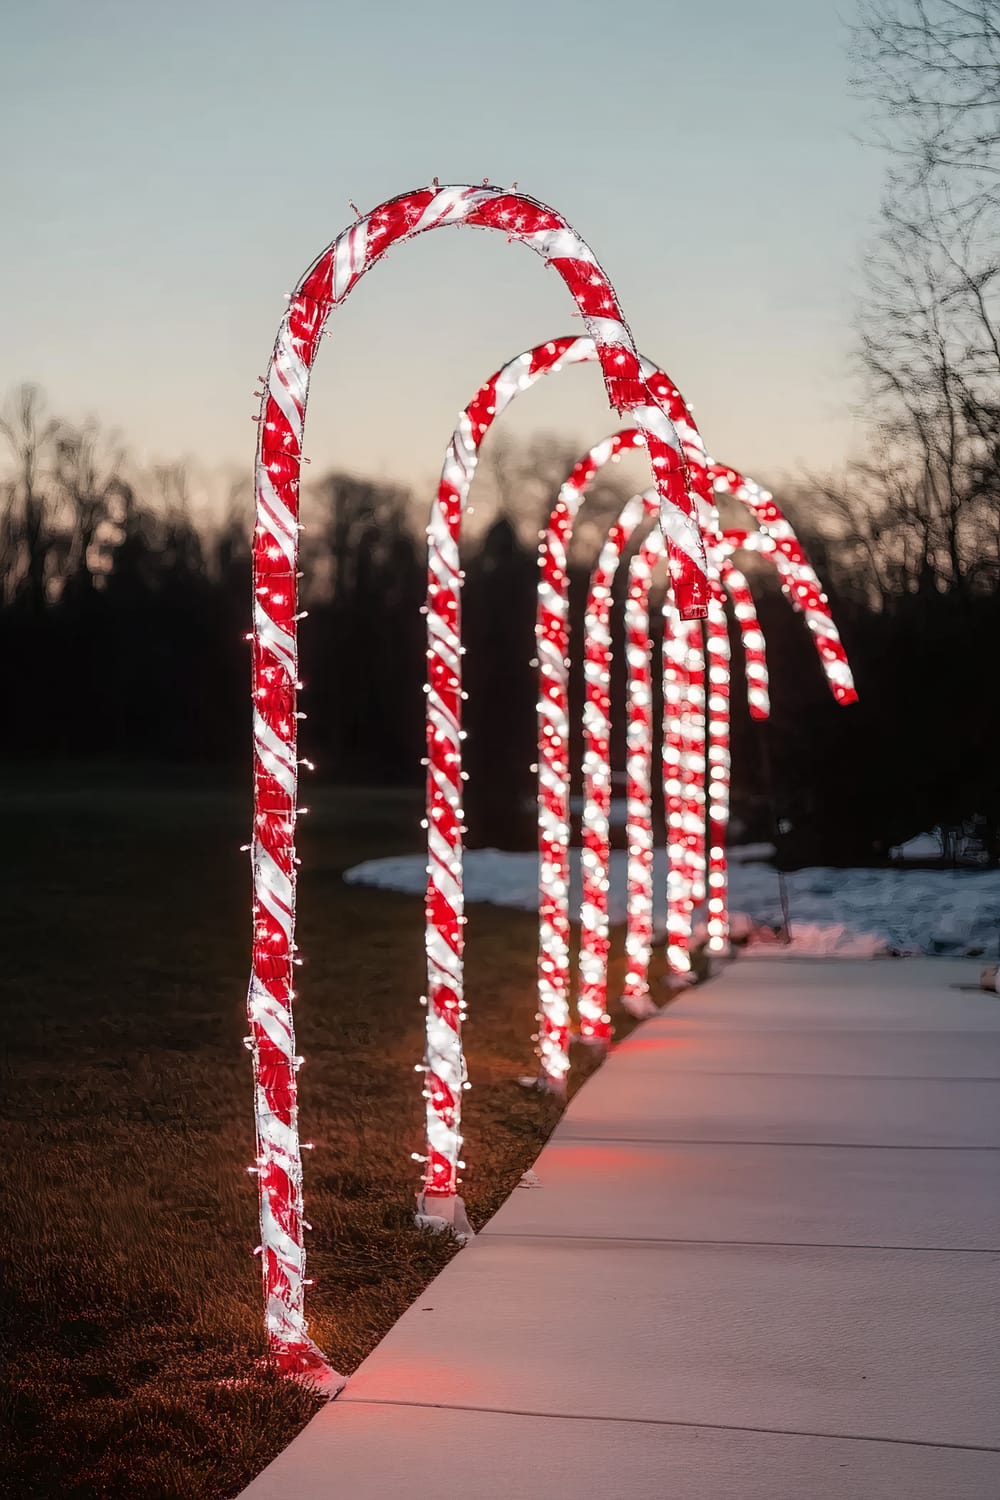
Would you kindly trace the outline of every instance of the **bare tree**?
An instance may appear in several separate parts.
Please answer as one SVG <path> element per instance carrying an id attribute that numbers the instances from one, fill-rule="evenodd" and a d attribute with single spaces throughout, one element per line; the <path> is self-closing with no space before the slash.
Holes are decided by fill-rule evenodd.
<path id="1" fill-rule="evenodd" d="M 873 460 L 854 476 L 864 487 L 868 537 L 851 486 L 841 498 L 841 512 L 855 515 L 854 544 L 877 544 L 884 583 L 925 590 L 932 579 L 963 597 L 995 581 L 1000 561 L 998 539 L 1000 364 L 1000 0 L 870 0 L 853 37 L 860 87 L 878 108 L 892 163 L 882 209 L 882 229 L 868 261 L 868 289 L 860 315 L 860 352 L 879 429 L 879 445 Z M 872 511 L 877 514 L 881 529 L 872 535 Z"/>
<path id="2" fill-rule="evenodd" d="M 11 467 L 6 483 L 1 539 L 4 601 L 25 600 L 36 609 L 44 606 L 49 553 L 53 544 L 51 504 L 47 487 L 48 469 L 59 424 L 46 415 L 44 399 L 38 387 L 26 383 L 16 390 L 0 416 L 0 431 L 9 451 Z"/>
<path id="3" fill-rule="evenodd" d="M 67 542 L 60 572 L 73 586 L 87 590 L 102 584 L 113 567 L 115 550 L 123 540 L 132 506 L 132 489 L 123 476 L 124 448 L 113 438 L 106 438 L 95 423 L 89 422 L 78 428 L 61 425 L 54 437 L 54 477 L 61 530 Z"/>

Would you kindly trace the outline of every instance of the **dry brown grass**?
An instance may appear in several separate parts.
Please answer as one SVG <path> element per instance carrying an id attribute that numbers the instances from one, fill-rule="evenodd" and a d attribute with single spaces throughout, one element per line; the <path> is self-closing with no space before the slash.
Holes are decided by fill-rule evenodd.
<path id="1" fill-rule="evenodd" d="M 1 807 L 7 856 L 3 864 L 5 1173 L 2 1412 L 9 1452 L 0 1456 L 0 1493 L 24 1500 L 226 1500 L 284 1446 L 316 1407 L 313 1396 L 262 1371 L 254 1180 L 244 1171 L 253 1154 L 249 1059 L 242 1045 L 248 946 L 248 869 L 238 851 L 248 821 L 244 795 L 168 777 L 155 787 L 95 780 L 85 787 L 36 777 L 38 791 L 13 796 L 9 775 Z M 358 858 L 418 846 L 418 801 L 404 794 L 313 793 L 301 837 L 300 940 L 305 958 L 298 1011 L 303 1135 L 316 1143 L 306 1160 L 312 1332 L 337 1369 L 352 1370 L 454 1251 L 450 1242 L 416 1232 L 411 1219 L 416 1169 L 407 1157 L 422 1144 L 418 1061 L 422 1050 L 421 901 L 343 885 L 340 871 Z M 501 1204 L 552 1128 L 557 1108 L 515 1084 L 531 1062 L 535 928 L 528 916 L 478 906 L 469 925 L 467 1046 L 474 1089 L 467 1097 L 467 1204 L 476 1225 Z"/>

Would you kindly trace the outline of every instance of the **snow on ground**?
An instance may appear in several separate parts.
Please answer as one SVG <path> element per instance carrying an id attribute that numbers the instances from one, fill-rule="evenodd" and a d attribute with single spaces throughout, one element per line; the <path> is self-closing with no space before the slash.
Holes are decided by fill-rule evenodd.
<path id="1" fill-rule="evenodd" d="M 1000 871 L 887 869 L 841 869 L 816 867 L 786 874 L 793 940 L 789 948 L 761 947 L 768 954 L 867 956 L 886 950 L 962 955 L 983 953 L 995 958 L 1000 942 Z M 469 851 L 465 857 L 465 890 L 468 903 L 485 902 L 528 911 L 537 910 L 537 854 L 488 850 Z M 767 845 L 732 850 L 730 874 L 730 899 L 733 912 L 749 914 L 755 924 L 778 926 L 781 919 L 778 877 L 773 867 L 759 860 L 772 850 Z M 346 872 L 346 881 L 415 894 L 423 893 L 426 876 L 424 855 L 408 855 L 371 860 Z M 612 851 L 609 905 L 612 922 L 625 922 L 625 851 Z M 666 856 L 661 850 L 656 857 L 655 873 L 657 910 L 665 909 Z M 579 850 L 572 853 L 570 904 L 574 914 L 580 906 Z M 758 862 L 745 862 L 749 848 Z"/>
<path id="2" fill-rule="evenodd" d="M 943 841 L 937 832 L 925 832 L 914 836 L 903 844 L 890 848 L 890 858 L 903 861 L 920 861 L 941 858 L 943 853 Z"/>

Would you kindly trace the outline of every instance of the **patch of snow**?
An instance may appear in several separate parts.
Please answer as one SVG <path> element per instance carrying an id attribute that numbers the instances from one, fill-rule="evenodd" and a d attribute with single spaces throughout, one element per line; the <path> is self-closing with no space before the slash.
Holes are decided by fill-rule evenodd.
<path id="1" fill-rule="evenodd" d="M 756 861 L 768 861 L 774 858 L 776 851 L 775 844 L 768 842 L 756 842 L 743 844 L 730 847 L 727 851 L 727 857 L 730 865 Z"/>
<path id="2" fill-rule="evenodd" d="M 787 873 L 786 877 L 794 942 L 791 948 L 775 945 L 769 952 L 864 954 L 882 951 L 996 955 L 1000 935 L 1000 871 L 891 869 L 847 869 L 816 867 Z M 485 902 L 531 912 L 538 910 L 537 853 L 488 850 L 468 851 L 465 857 L 465 890 L 468 903 Z M 733 862 L 730 872 L 730 900 L 734 912 L 747 915 L 753 927 L 781 925 L 781 911 L 776 870 L 766 864 Z M 345 872 L 346 881 L 422 896 L 426 879 L 424 854 L 374 859 Z M 612 922 L 623 923 L 626 915 L 626 852 L 611 852 L 609 910 Z M 666 855 L 658 850 L 654 867 L 657 911 L 665 911 Z M 577 913 L 580 905 L 580 852 L 571 853 L 570 912 Z M 733 924 L 742 936 L 748 923 Z"/>
<path id="3" fill-rule="evenodd" d="M 752 929 L 745 952 L 749 956 L 772 958 L 776 956 L 807 957 L 833 957 L 870 959 L 889 951 L 889 944 L 885 938 L 874 933 L 852 931 L 841 923 L 800 923 L 793 918 L 791 922 L 791 940 L 787 943 L 769 929 Z"/>
<path id="4" fill-rule="evenodd" d="M 902 844 L 889 849 L 890 858 L 902 861 L 924 861 L 943 857 L 943 842 L 937 831 L 920 833 Z"/>

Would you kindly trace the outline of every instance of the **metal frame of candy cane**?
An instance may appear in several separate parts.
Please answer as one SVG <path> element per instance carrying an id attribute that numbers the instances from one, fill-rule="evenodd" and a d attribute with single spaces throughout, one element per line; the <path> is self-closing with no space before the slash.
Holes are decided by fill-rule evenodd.
<path id="1" fill-rule="evenodd" d="M 536 630 L 539 678 L 539 739 L 538 762 L 539 853 L 538 1055 L 540 1062 L 537 1086 L 564 1095 L 569 1064 L 569 844 L 568 645 L 569 629 L 566 563 L 567 542 L 587 483 L 604 463 L 616 459 L 624 448 L 645 446 L 644 433 L 634 428 L 597 446 L 575 469 L 561 489 L 546 531 L 541 533 L 539 597 Z M 462 734 L 459 715 L 443 712 L 437 685 L 443 679 L 454 687 L 461 673 L 459 533 L 485 434 L 518 393 L 564 366 L 596 360 L 599 352 L 593 338 L 563 336 L 517 355 L 488 379 L 461 415 L 449 445 L 428 530 L 428 741 L 451 775 L 428 780 L 428 839 L 436 843 L 444 816 L 442 799 L 450 799 L 455 841 L 451 849 L 451 871 L 461 900 L 461 826 Z M 714 533 L 717 525 L 704 450 L 687 406 L 667 375 L 640 357 L 640 373 L 667 412 L 682 443 L 702 505 L 707 505 Z M 429 974 L 434 975 L 441 951 L 450 955 L 452 990 L 461 982 L 461 949 L 453 949 L 448 931 L 451 908 L 428 899 L 426 938 Z M 581 1031 L 585 1039 L 604 1028 L 602 1005 L 596 1017 L 582 1017 Z"/>
<path id="2" fill-rule="evenodd" d="M 434 186 L 391 199 L 347 228 L 324 250 L 298 283 L 280 324 L 261 394 L 256 467 L 252 657 L 254 715 L 253 952 L 248 1008 L 254 1077 L 265 1323 L 271 1360 L 280 1370 L 337 1386 L 340 1380 L 308 1335 L 304 1309 L 305 1268 L 301 1157 L 297 1115 L 297 1057 L 292 1023 L 297 797 L 297 579 L 301 450 L 311 367 L 330 312 L 347 297 L 364 274 L 395 245 L 437 227 L 461 224 L 497 231 L 530 247 L 562 276 L 595 341 L 612 409 L 629 412 L 646 436 L 664 531 L 669 537 L 675 590 L 683 612 L 699 618 L 708 606 L 707 564 L 679 439 L 641 374 L 637 351 L 610 283 L 589 248 L 558 213 L 525 195 L 487 185 Z M 447 994 L 447 963 L 440 1007 L 428 1029 L 428 1069 L 442 1085 L 443 1106 L 428 1102 L 429 1149 L 424 1193 L 454 1203 L 458 1161 L 457 1095 L 464 1080 L 455 1049 L 462 997 Z M 444 828 L 434 871 L 443 905 L 456 895 L 450 858 L 452 831 Z M 457 706 L 453 673 L 441 680 L 442 700 L 452 714 Z M 432 757 L 429 775 L 447 780 L 451 768 Z M 460 946 L 460 912 L 453 909 L 455 949 Z"/>

